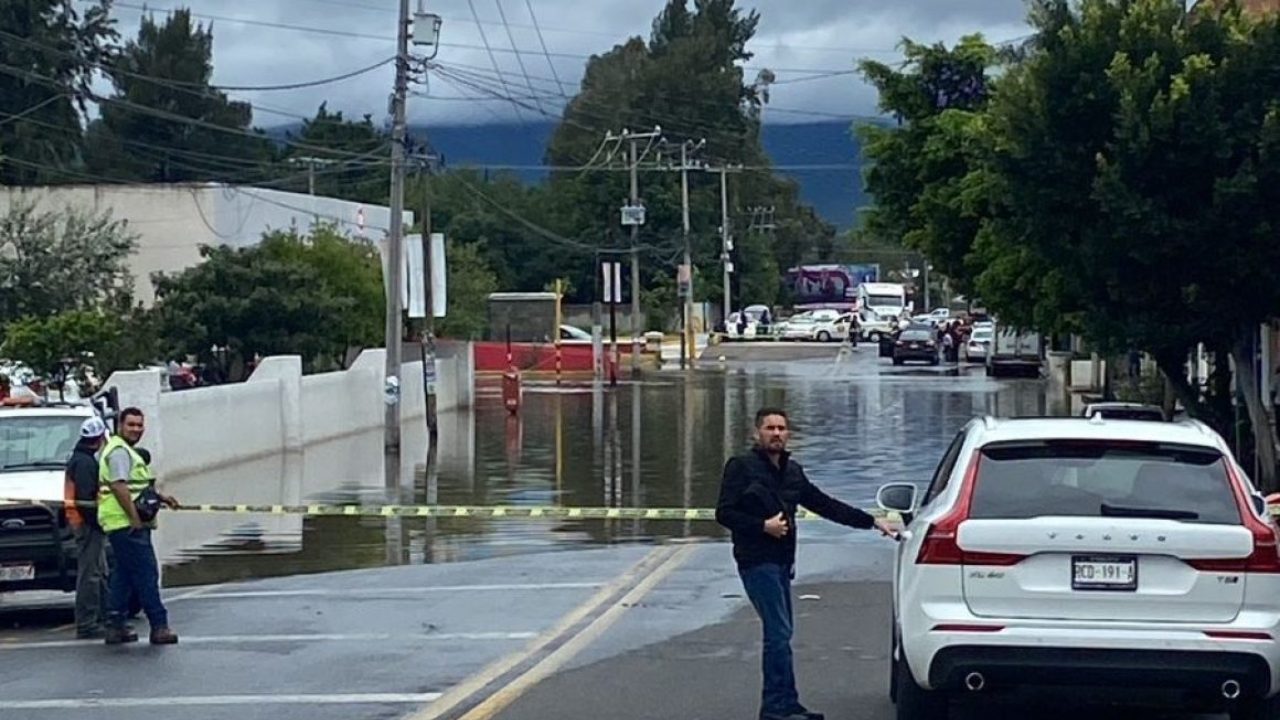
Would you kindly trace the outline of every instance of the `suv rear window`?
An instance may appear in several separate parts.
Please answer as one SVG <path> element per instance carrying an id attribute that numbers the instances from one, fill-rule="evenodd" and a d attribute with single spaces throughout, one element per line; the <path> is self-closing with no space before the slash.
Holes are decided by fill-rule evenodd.
<path id="1" fill-rule="evenodd" d="M 995 444 L 983 448 L 969 517 L 976 519 L 1024 519 L 1044 516 L 1123 517 L 1152 517 L 1210 524 L 1241 524 L 1241 519 L 1222 455 L 1213 449 L 1156 443 L 1048 441 L 1044 442 Z"/>
<path id="2" fill-rule="evenodd" d="M 933 339 L 933 333 L 928 330 L 907 330 L 901 333 L 900 338 L 901 340 L 910 341 L 927 341 Z"/>

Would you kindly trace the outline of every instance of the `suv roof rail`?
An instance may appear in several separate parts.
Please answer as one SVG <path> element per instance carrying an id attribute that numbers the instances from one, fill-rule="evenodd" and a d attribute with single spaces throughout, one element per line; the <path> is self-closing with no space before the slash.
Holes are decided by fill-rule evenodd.
<path id="1" fill-rule="evenodd" d="M 994 430 L 997 426 L 997 420 L 994 416 L 987 414 L 981 417 L 985 429 L 989 431 Z"/>

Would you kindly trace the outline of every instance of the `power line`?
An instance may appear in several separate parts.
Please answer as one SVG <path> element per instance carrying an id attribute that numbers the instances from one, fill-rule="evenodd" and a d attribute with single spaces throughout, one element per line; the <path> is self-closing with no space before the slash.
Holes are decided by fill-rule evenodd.
<path id="1" fill-rule="evenodd" d="M 561 95 L 567 99 L 564 89 L 564 85 L 561 81 L 554 63 L 550 54 L 541 29 L 538 22 L 531 0 L 525 0 L 526 6 L 531 19 L 543 52 L 553 76 L 554 80 Z"/>
<path id="2" fill-rule="evenodd" d="M 496 59 L 493 48 L 489 42 L 482 26 L 473 0 L 467 0 L 469 6 L 482 40 L 483 45 L 489 57 L 495 72 L 504 84 L 507 84 L 503 73 Z M 525 121 L 521 113 L 519 104 L 513 102 L 512 104 L 518 119 L 522 126 L 525 125 Z M 538 112 L 543 112 L 539 107 Z"/>
<path id="3" fill-rule="evenodd" d="M 507 20 L 502 4 L 501 0 L 495 0 L 495 4 L 498 10 L 501 21 L 515 55 L 519 67 L 531 94 L 535 92 L 526 66 L 517 45 L 510 25 Z M 541 103 L 535 96 L 534 101 L 541 111 Z"/>
<path id="4" fill-rule="evenodd" d="M 57 93 L 34 105 L 16 114 L 1 113 L 9 116 L 4 120 L 0 120 L 0 126 L 16 120 L 21 119 L 59 100 L 70 96 L 63 93 Z"/>
<path id="5" fill-rule="evenodd" d="M 286 84 L 259 86 L 211 85 L 209 87 L 225 91 L 243 91 L 258 92 L 291 90 L 318 87 L 339 82 L 366 74 L 391 63 L 395 60 L 394 56 L 377 62 L 371 65 L 335 76 L 311 81 L 306 81 Z"/>
<path id="6" fill-rule="evenodd" d="M 108 103 L 140 114 L 211 130 L 216 132 L 261 140 L 268 140 L 265 136 L 259 133 L 221 125 L 146 106 L 119 98 L 106 97 L 90 92 L 87 97 L 99 103 Z M 60 90 L 60 84 L 52 78 L 20 68 L 0 63 L 0 73 L 47 85 Z M 311 151 L 349 157 L 359 157 L 358 154 L 298 142 L 287 138 L 282 140 L 285 144 Z"/>

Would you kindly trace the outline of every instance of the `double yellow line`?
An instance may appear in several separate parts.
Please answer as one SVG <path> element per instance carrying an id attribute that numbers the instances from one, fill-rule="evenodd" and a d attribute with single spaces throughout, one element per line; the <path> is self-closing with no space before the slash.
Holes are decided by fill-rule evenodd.
<path id="1" fill-rule="evenodd" d="M 462 720 L 490 720 L 536 685 L 561 669 L 584 649 L 600 637 L 656 586 L 688 560 L 697 545 L 659 546 L 523 648 L 496 661 L 443 694 L 440 698 L 405 720 L 440 720 L 447 717 Z"/>

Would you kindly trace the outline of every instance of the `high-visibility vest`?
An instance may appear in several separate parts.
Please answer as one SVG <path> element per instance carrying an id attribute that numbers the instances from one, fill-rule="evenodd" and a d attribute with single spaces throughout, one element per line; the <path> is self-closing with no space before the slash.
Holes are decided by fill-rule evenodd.
<path id="1" fill-rule="evenodd" d="M 131 460 L 131 466 L 127 485 L 131 498 L 135 499 L 149 486 L 154 482 L 154 477 L 148 465 L 130 444 L 118 436 L 112 436 L 102 450 L 99 460 L 100 483 L 98 509 L 98 520 L 105 533 L 130 527 L 129 516 L 119 503 L 111 487 L 113 480 L 108 458 L 115 450 L 122 448 L 127 451 Z"/>

